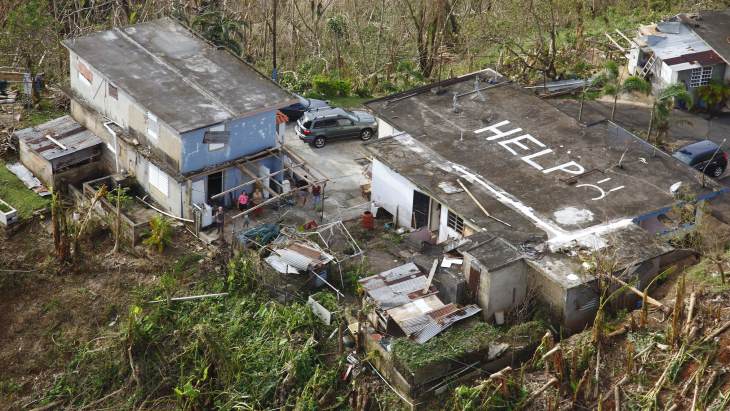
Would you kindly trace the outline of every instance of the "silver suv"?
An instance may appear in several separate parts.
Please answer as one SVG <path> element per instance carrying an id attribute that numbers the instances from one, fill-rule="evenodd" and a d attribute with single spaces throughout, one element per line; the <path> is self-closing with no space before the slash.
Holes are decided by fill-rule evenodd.
<path id="1" fill-rule="evenodd" d="M 325 146 L 327 142 L 335 140 L 358 137 L 365 141 L 370 140 L 377 132 L 377 120 L 371 115 L 362 111 L 349 111 L 339 108 L 332 109 L 322 109 L 305 113 L 303 117 L 298 120 L 295 130 L 301 140 L 312 145 L 317 148 L 321 148 Z"/>

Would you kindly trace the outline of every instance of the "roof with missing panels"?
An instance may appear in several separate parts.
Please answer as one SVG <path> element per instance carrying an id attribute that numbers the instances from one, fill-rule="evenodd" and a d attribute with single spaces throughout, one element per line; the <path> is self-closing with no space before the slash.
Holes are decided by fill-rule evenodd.
<path id="1" fill-rule="evenodd" d="M 111 83 L 125 91 L 136 101 L 179 132 L 185 132 L 246 115 L 280 108 L 296 102 L 296 98 L 247 64 L 226 51 L 212 46 L 172 19 L 164 18 L 120 29 L 116 28 L 64 41 L 64 45 L 95 69 L 102 73 Z"/>
<path id="2" fill-rule="evenodd" d="M 706 189 L 699 184 L 700 174 L 607 120 L 591 126 L 583 125 L 545 101 L 506 81 L 492 86 L 480 81 L 480 91 L 475 93 L 474 77 L 493 78 L 497 73 L 484 71 L 365 103 L 380 118 L 404 133 L 370 142 L 367 147 L 377 159 L 416 184 L 418 188 L 476 225 L 511 241 L 527 241 L 530 237 L 547 238 L 551 246 L 558 247 L 569 242 L 585 240 L 592 241 L 606 233 L 628 226 L 633 219 L 675 203 L 669 187 L 678 182 L 700 196 L 718 190 L 719 186 L 708 180 Z M 510 227 L 487 217 L 465 192 L 442 187 L 458 187 L 460 179 L 490 213 L 507 223 Z M 457 110 L 453 106 L 455 94 Z"/>
<path id="3" fill-rule="evenodd" d="M 66 115 L 49 121 L 34 127 L 26 128 L 15 132 L 15 136 L 26 144 L 31 149 L 47 160 L 51 161 L 69 154 L 102 144 L 101 139 L 74 120 L 71 116 Z"/>

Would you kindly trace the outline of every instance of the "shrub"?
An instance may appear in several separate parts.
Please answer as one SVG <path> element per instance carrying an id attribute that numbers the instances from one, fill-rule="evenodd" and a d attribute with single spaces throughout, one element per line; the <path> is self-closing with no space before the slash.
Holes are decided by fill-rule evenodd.
<path id="1" fill-rule="evenodd" d="M 350 95 L 351 90 L 351 84 L 349 81 L 340 79 L 334 79 L 321 75 L 319 75 L 314 77 L 312 81 L 313 91 L 317 94 L 326 97 L 333 97 L 338 96 L 342 97 Z"/>
<path id="2" fill-rule="evenodd" d="M 166 246 L 171 245 L 172 228 L 169 220 L 160 216 L 155 216 L 150 222 L 150 229 L 147 233 L 147 236 L 143 242 L 146 245 L 150 247 L 156 248 L 159 253 L 163 252 Z"/>

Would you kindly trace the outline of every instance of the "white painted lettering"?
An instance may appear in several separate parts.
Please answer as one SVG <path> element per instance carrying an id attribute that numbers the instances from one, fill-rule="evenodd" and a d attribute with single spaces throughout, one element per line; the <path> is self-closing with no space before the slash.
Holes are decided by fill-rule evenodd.
<path id="1" fill-rule="evenodd" d="M 539 141 L 529 134 L 525 134 L 511 139 L 498 142 L 500 145 L 509 151 L 514 155 L 518 153 L 507 145 L 513 144 L 522 149 L 523 150 L 528 150 L 529 148 L 519 141 L 526 140 L 531 141 L 540 147 L 545 147 L 545 145 Z"/>
<path id="2" fill-rule="evenodd" d="M 538 170 L 543 170 L 543 167 L 532 160 L 532 159 L 552 152 L 552 149 L 546 149 L 539 152 L 533 153 L 527 156 L 521 157 L 521 160 L 527 163 Z"/>
<path id="3" fill-rule="evenodd" d="M 509 121 L 505 120 L 494 125 L 479 129 L 475 130 L 474 133 L 479 134 L 488 131 L 492 132 L 494 135 L 487 138 L 488 141 L 496 140 L 516 133 L 522 131 L 522 128 L 517 128 L 504 132 L 498 129 L 500 127 L 511 123 Z"/>
<path id="4" fill-rule="evenodd" d="M 574 161 L 570 161 L 551 168 L 546 169 L 541 172 L 548 174 L 554 171 L 560 170 L 568 173 L 577 175 L 581 174 L 586 171 L 581 165 Z"/>

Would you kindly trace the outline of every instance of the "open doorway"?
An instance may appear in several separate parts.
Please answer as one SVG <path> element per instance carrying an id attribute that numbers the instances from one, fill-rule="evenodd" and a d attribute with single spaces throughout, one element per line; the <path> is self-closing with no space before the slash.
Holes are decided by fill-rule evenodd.
<path id="1" fill-rule="evenodd" d="M 215 201 L 211 199 L 211 197 L 220 193 L 223 191 L 223 172 L 216 172 L 218 173 L 209 174 L 207 177 L 207 196 L 211 205 Z"/>
<path id="2" fill-rule="evenodd" d="M 429 217 L 430 201 L 430 197 L 420 192 L 414 190 L 413 201 L 413 223 L 415 224 L 413 228 L 418 229 L 428 225 Z"/>

